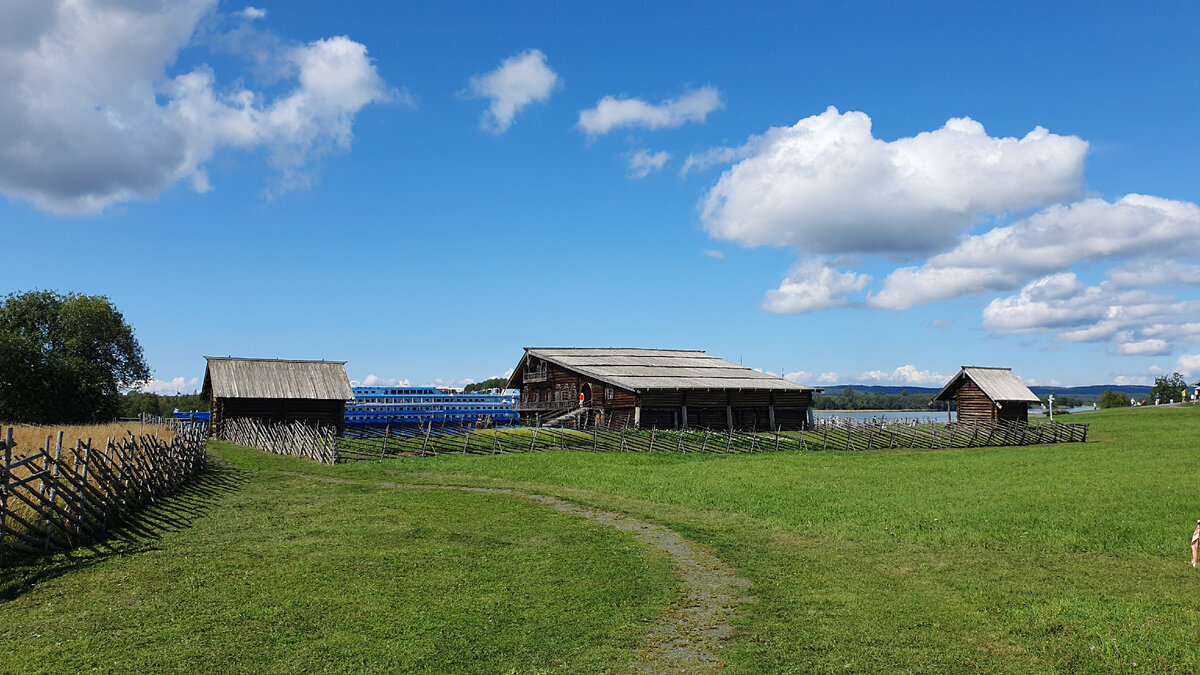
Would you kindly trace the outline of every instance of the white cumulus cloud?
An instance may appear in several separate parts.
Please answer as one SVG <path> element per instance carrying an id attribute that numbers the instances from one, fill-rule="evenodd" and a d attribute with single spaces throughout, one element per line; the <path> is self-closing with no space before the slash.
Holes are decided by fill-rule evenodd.
<path id="1" fill-rule="evenodd" d="M 670 154 L 665 151 L 654 153 L 647 149 L 640 149 L 626 156 L 630 178 L 643 178 L 651 173 L 660 171 L 670 158 Z"/>
<path id="2" fill-rule="evenodd" d="M 395 386 L 402 387 L 410 385 L 410 381 L 406 379 L 391 377 L 393 378 L 382 378 L 374 374 L 368 374 L 362 382 L 353 382 L 354 385 L 371 386 Z"/>
<path id="3" fill-rule="evenodd" d="M 1194 204 L 1132 193 L 1113 203 L 1097 198 L 1064 205 L 1054 205 L 1009 226 L 997 227 L 984 233 L 965 237 L 950 251 L 934 256 L 921 266 L 897 268 L 885 279 L 883 289 L 869 300 L 873 306 L 896 310 L 974 293 L 1011 290 L 1035 278 L 1064 270 L 1083 261 L 1120 261 L 1152 256 L 1158 259 L 1117 272 L 1113 279 L 1139 286 L 1186 283 L 1200 285 L 1200 268 L 1172 261 L 1175 257 L 1200 255 L 1200 207 Z"/>
<path id="4" fill-rule="evenodd" d="M 889 142 L 873 137 L 870 118 L 862 112 L 840 113 L 832 107 L 821 114 L 803 119 L 790 127 L 774 128 L 748 142 L 742 159 L 724 173 L 701 201 L 701 221 L 712 236 L 750 246 L 794 246 L 809 254 L 881 253 L 886 254 L 928 253 L 944 249 L 983 214 L 1022 209 L 1076 195 L 1082 184 L 1083 160 L 1089 145 L 1077 137 L 1056 135 L 1038 126 L 1020 139 L 990 137 L 981 124 L 969 118 L 952 118 L 940 129 Z"/>
<path id="5" fill-rule="evenodd" d="M 153 378 L 148 382 L 137 388 L 138 391 L 163 395 L 192 394 L 200 388 L 201 382 L 199 378 L 195 377 L 189 379 L 182 376 L 178 376 L 168 380 Z"/>
<path id="6" fill-rule="evenodd" d="M 999 334 L 1053 333 L 1061 342 L 1110 342 L 1116 346 L 1116 353 L 1131 356 L 1164 355 L 1183 345 L 1200 342 L 1200 323 L 1194 320 L 1200 310 L 1200 300 L 1185 300 L 1140 289 L 1123 288 L 1110 280 L 1094 286 L 1084 285 L 1071 271 L 1038 279 L 1025 285 L 1017 294 L 994 299 L 983 309 L 983 328 Z"/>
<path id="7" fill-rule="evenodd" d="M 870 382 L 919 386 L 942 386 L 949 380 L 948 376 L 929 370 L 921 370 L 910 363 L 896 368 L 890 372 L 876 370 L 863 373 L 858 378 L 860 382 Z"/>
<path id="8" fill-rule="evenodd" d="M 1147 339 L 1134 342 L 1127 342 L 1119 345 L 1118 352 L 1124 355 L 1137 355 L 1142 356 L 1146 355 L 1157 356 L 1169 354 L 1171 350 L 1169 343 L 1161 339 Z"/>
<path id="9" fill-rule="evenodd" d="M 613 96 L 604 96 L 595 107 L 580 112 L 577 126 L 591 136 L 602 135 L 614 129 L 624 127 L 641 127 L 649 129 L 672 128 L 691 122 L 704 122 L 708 114 L 723 106 L 719 91 L 713 86 L 705 86 L 690 91 L 675 99 L 670 99 L 654 105 L 638 98 L 617 98 Z"/>
<path id="10" fill-rule="evenodd" d="M 278 189 L 306 184 L 311 163 L 331 150 L 349 146 L 355 114 L 365 106 L 391 97 L 363 45 L 341 35 L 294 46 L 278 41 L 278 61 L 288 64 L 292 82 L 273 97 L 238 85 L 220 88 L 214 70 L 203 65 L 173 77 L 169 72 L 181 51 L 203 37 L 197 27 L 215 12 L 216 0 L 178 0 L 156 3 L 81 0 L 9 3 L 0 10 L 0 109 L 0 191 L 44 209 L 65 214 L 95 213 L 119 201 L 150 198 L 181 179 L 200 192 L 211 188 L 203 165 L 223 148 L 267 148 L 280 175 Z M 245 19 L 262 18 L 251 8 L 239 13 Z"/>
<path id="11" fill-rule="evenodd" d="M 560 82 L 559 77 L 547 64 L 546 54 L 537 49 L 531 49 L 504 60 L 496 70 L 471 77 L 467 90 L 471 96 L 490 100 L 489 108 L 481 118 L 480 127 L 496 134 L 502 134 L 510 128 L 520 110 L 531 104 L 546 102 Z"/>
<path id="12" fill-rule="evenodd" d="M 1177 361 L 1176 367 L 1179 372 L 1192 376 L 1200 376 L 1200 354 L 1187 354 L 1179 357 Z"/>
<path id="13" fill-rule="evenodd" d="M 871 280 L 870 276 L 847 271 L 841 271 L 830 266 L 826 260 L 819 258 L 810 258 L 796 263 L 789 271 L 786 277 L 777 289 L 769 290 L 764 297 L 762 305 L 768 312 L 795 314 L 821 310 L 850 304 L 847 294 L 862 290 Z"/>

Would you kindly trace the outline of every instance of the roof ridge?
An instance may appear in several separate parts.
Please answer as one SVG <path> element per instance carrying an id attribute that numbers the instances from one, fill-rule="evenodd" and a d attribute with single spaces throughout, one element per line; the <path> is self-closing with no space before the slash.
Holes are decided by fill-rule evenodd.
<path id="1" fill-rule="evenodd" d="M 214 356 L 204 356 L 205 360 L 234 361 L 253 361 L 272 362 L 295 363 L 307 363 L 318 364 L 322 363 L 344 365 L 349 361 L 338 361 L 319 359 L 290 359 L 255 357 L 236 357 L 228 356 L 224 357 Z"/>

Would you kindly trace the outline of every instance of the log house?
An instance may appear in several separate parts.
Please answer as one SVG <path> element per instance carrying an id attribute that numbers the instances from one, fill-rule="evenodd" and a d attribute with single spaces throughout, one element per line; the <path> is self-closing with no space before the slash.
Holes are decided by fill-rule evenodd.
<path id="1" fill-rule="evenodd" d="M 317 361 L 214 357 L 206 357 L 207 365 L 201 395 L 211 403 L 210 436 L 220 437 L 224 420 L 235 418 L 250 418 L 262 421 L 297 421 L 336 426 L 340 432 L 344 424 L 345 402 L 354 398 L 343 361 Z"/>
<path id="2" fill-rule="evenodd" d="M 621 427 L 672 429 L 702 428 L 715 429 L 793 430 L 810 428 L 813 393 L 821 389 L 798 384 L 720 359 L 702 351 L 610 348 L 527 348 L 507 386 L 522 391 L 517 408 L 523 424 L 579 424 Z"/>
<path id="3" fill-rule="evenodd" d="M 951 379 L 932 400 L 937 401 L 956 401 L 957 422 L 989 423 L 994 424 L 1001 421 L 1028 422 L 1028 408 L 1030 403 L 1040 403 L 1040 399 L 1008 368 L 963 366 L 958 374 Z"/>

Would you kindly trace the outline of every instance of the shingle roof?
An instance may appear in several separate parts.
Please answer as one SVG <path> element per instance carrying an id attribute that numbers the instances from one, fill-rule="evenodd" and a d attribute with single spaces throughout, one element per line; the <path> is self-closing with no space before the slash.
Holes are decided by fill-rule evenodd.
<path id="1" fill-rule="evenodd" d="M 818 389 L 789 381 L 735 364 L 702 351 L 623 348 L 526 348 L 526 352 L 510 381 L 510 386 L 520 386 L 519 377 L 531 355 L 581 374 L 629 391 L 696 389 L 750 389 L 767 391 L 800 390 L 814 391 Z"/>
<path id="2" fill-rule="evenodd" d="M 208 362 L 202 392 L 203 397 L 228 398 L 248 398 L 350 400 L 354 397 L 345 368 L 345 361 L 316 361 L 217 357 L 205 357 Z"/>
<path id="3" fill-rule="evenodd" d="M 1040 402 L 1039 398 L 1011 372 L 1011 368 L 1002 368 L 963 366 L 960 373 L 956 374 L 934 398 L 935 401 L 949 400 L 955 396 L 959 387 L 967 379 L 971 379 L 992 401 Z"/>

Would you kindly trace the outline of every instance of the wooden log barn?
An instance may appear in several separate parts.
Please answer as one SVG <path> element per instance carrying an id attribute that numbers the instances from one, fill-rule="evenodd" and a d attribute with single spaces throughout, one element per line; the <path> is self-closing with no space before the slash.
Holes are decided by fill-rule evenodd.
<path id="1" fill-rule="evenodd" d="M 207 363 L 201 396 L 210 402 L 211 416 L 210 436 L 220 437 L 224 420 L 236 418 L 249 418 L 261 421 L 297 421 L 336 426 L 340 431 L 343 425 L 345 403 L 354 396 L 345 368 L 345 361 L 324 361 L 215 357 L 206 357 Z"/>
<path id="2" fill-rule="evenodd" d="M 957 422 L 986 423 L 994 424 L 1003 421 L 1028 423 L 1028 406 L 1032 403 L 1040 403 L 1040 399 L 1008 368 L 963 366 L 958 374 L 951 379 L 935 397 L 934 401 L 956 401 Z"/>
<path id="3" fill-rule="evenodd" d="M 796 383 L 735 364 L 702 351 L 618 348 L 526 348 L 508 383 L 509 388 L 520 389 L 522 395 L 516 407 L 524 424 L 559 425 L 563 424 L 666 429 L 703 428 L 715 429 L 790 430 L 810 428 L 813 392 L 822 390 Z"/>

